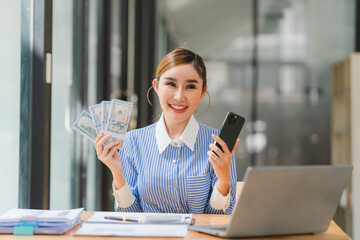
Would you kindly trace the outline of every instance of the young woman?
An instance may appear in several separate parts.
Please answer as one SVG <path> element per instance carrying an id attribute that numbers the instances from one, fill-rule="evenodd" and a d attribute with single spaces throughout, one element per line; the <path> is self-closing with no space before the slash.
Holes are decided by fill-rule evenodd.
<path id="1" fill-rule="evenodd" d="M 120 147 L 120 142 L 114 142 L 103 147 L 103 145 L 110 137 L 101 132 L 94 143 L 98 157 L 111 171 L 114 179 L 113 184 L 116 211 L 190 213 L 199 214 L 203 213 L 220 214 L 231 214 L 235 202 L 236 172 L 234 153 L 239 142 L 237 141 L 231 153 L 225 143 L 218 137 L 219 131 L 197 122 L 193 116 L 200 102 L 206 93 L 207 87 L 206 68 L 202 58 L 188 49 L 177 48 L 164 57 L 157 68 L 156 76 L 151 85 L 157 93 L 162 110 L 162 114 L 158 122 L 143 128 L 129 131 L 126 136 L 123 147 L 118 155 L 117 151 Z M 224 152 L 214 145 L 214 140 L 222 146 Z"/>

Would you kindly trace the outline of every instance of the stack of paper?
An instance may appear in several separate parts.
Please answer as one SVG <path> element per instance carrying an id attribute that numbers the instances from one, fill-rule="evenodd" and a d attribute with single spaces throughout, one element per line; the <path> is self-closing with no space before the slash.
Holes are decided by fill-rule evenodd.
<path id="1" fill-rule="evenodd" d="M 157 213 L 134 213 L 112 212 L 96 212 L 92 217 L 82 224 L 82 226 L 76 233 L 76 235 L 99 236 L 121 236 L 154 237 L 186 237 L 188 230 L 188 226 L 193 222 L 192 214 L 179 214 Z"/>
<path id="2" fill-rule="evenodd" d="M 0 216 L 0 233 L 13 234 L 62 234 L 64 233 L 76 225 L 80 223 L 80 216 L 84 209 L 79 207 L 78 209 L 62 210 L 46 210 L 24 209 L 12 209 Z"/>

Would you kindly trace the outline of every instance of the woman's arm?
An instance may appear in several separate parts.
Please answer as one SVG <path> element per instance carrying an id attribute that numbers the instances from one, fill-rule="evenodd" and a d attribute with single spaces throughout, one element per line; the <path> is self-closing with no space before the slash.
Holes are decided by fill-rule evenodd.
<path id="1" fill-rule="evenodd" d="M 109 135 L 104 137 L 104 132 L 101 132 L 97 138 L 94 143 L 96 150 L 98 158 L 101 161 L 109 168 L 113 176 L 113 189 L 115 200 L 114 206 L 116 211 L 120 211 L 137 212 L 142 211 L 141 207 L 139 203 L 136 184 L 137 183 L 132 180 L 137 178 L 136 172 L 133 165 L 132 167 L 129 163 L 132 159 L 131 158 L 133 152 L 131 152 L 132 146 L 130 139 L 127 139 L 129 134 L 127 134 L 124 142 L 124 146 L 122 150 L 121 150 L 123 162 L 122 163 L 120 155 L 117 151 L 121 146 L 120 140 L 106 145 L 105 147 L 102 145 L 112 137 Z M 124 174 L 124 169 L 128 176 L 126 177 Z M 128 185 L 127 179 L 131 179 Z"/>
<path id="2" fill-rule="evenodd" d="M 212 178 L 211 183 L 211 193 L 204 213 L 209 214 L 231 214 L 235 204 L 236 188 L 237 177 L 235 156 L 233 155 L 231 164 L 230 165 L 230 174 L 231 174 L 229 187 L 228 192 L 228 194 L 224 196 L 224 195 L 220 193 L 219 189 L 217 187 L 218 181 L 218 179 L 213 169 L 209 172 Z M 216 191 L 215 188 L 217 188 L 218 189 Z"/>
<path id="3" fill-rule="evenodd" d="M 219 137 L 213 134 L 212 136 L 216 142 L 220 144 L 222 148 L 222 150 L 214 144 L 210 144 L 209 146 L 211 150 L 208 152 L 209 160 L 213 167 L 216 175 L 218 179 L 217 188 L 222 195 L 226 196 L 229 192 L 231 174 L 230 173 L 230 165 L 232 161 L 232 157 L 236 150 L 239 143 L 239 139 L 238 138 L 231 152 L 229 150 L 225 142 Z"/>
<path id="4" fill-rule="evenodd" d="M 121 146 L 121 144 L 120 140 L 110 143 L 105 146 L 103 146 L 111 137 L 111 135 L 105 136 L 104 137 L 104 132 L 101 132 L 95 140 L 94 143 L 98 159 L 102 162 L 109 168 L 112 173 L 114 179 L 115 185 L 115 189 L 120 189 L 126 184 L 126 180 L 123 174 L 122 169 L 121 161 L 119 155 L 117 151 Z"/>
<path id="5" fill-rule="evenodd" d="M 209 146 L 211 150 L 208 151 L 209 161 L 213 168 L 214 174 L 212 184 L 212 188 L 213 190 L 210 199 L 210 208 L 217 210 L 223 210 L 223 213 L 228 211 L 232 201 L 234 204 L 234 200 L 236 188 L 236 176 L 235 159 L 234 154 L 236 150 L 239 143 L 239 138 L 236 142 L 234 147 L 231 152 L 229 150 L 226 144 L 222 139 L 217 136 L 213 134 L 212 136 L 216 142 L 220 144 L 222 148 L 222 150 L 214 144 L 210 144 Z"/>

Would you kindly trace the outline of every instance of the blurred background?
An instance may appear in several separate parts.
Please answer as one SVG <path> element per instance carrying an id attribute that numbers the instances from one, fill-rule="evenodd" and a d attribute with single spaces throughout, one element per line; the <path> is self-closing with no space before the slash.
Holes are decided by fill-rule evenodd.
<path id="1" fill-rule="evenodd" d="M 132 101 L 135 105 L 132 116 L 131 129 L 143 127 L 153 122 L 159 107 L 152 92 L 151 97 L 155 103 L 152 108 L 147 102 L 146 93 L 151 84 L 157 65 L 164 55 L 176 47 L 184 47 L 195 51 L 204 58 L 208 73 L 208 89 L 211 100 L 210 110 L 204 114 L 210 99 L 205 97 L 199 107 L 196 119 L 212 127 L 219 128 L 227 111 L 232 111 L 246 117 L 245 127 L 240 135 L 241 142 L 236 153 L 238 180 L 242 179 L 247 167 L 253 165 L 315 165 L 332 163 L 332 109 L 333 91 L 332 86 L 334 66 L 359 49 L 359 3 L 353 0 L 135 0 L 0 0 L 0 79 L 1 83 L 0 96 L 3 112 L 0 127 L 1 182 L 0 214 L 13 207 L 32 207 L 58 209 L 84 207 L 88 210 L 113 210 L 112 179 L 109 171 L 97 161 L 92 143 L 74 132 L 71 126 L 80 113 L 90 105 L 114 98 Z M 351 200 L 351 191 L 347 188 L 334 219 L 345 232 L 360 239 L 360 231 L 355 228 L 354 222 L 360 226 L 359 203 Z M 355 159 L 344 162 L 351 164 Z M 45 74 L 51 70 L 50 77 Z"/>

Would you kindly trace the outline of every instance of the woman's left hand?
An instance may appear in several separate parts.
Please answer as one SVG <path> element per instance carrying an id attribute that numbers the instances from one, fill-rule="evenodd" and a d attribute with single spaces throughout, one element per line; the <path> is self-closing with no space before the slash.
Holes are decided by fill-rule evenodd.
<path id="1" fill-rule="evenodd" d="M 207 152 L 208 156 L 209 156 L 209 160 L 213 167 L 216 175 L 218 179 L 217 188 L 220 193 L 224 196 L 228 195 L 230 184 L 230 179 L 231 175 L 230 170 L 230 165 L 232 160 L 232 156 L 236 150 L 240 140 L 238 138 L 235 144 L 232 151 L 230 152 L 225 142 L 219 137 L 213 134 L 212 136 L 217 143 L 219 143 L 223 150 L 223 152 L 219 147 L 214 144 L 210 144 L 209 146 L 211 150 Z"/>

